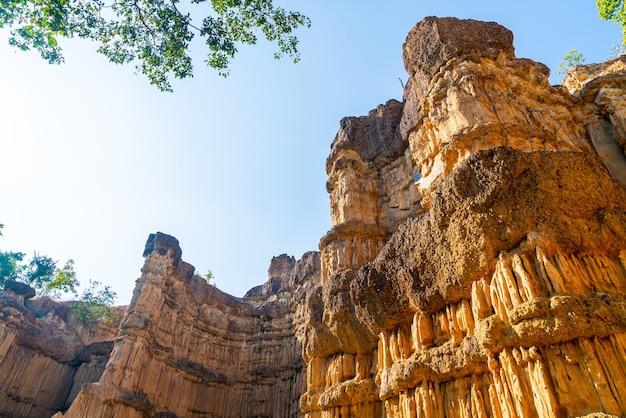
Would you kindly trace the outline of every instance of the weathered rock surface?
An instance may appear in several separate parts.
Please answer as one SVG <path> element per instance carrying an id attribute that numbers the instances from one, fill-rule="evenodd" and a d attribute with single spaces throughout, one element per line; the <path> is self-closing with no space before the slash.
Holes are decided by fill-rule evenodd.
<path id="1" fill-rule="evenodd" d="M 405 89 L 406 110 L 402 120 L 402 133 L 409 143 L 415 163 L 421 175 L 417 186 L 423 198 L 423 205 L 427 207 L 431 192 L 464 160 L 477 151 L 498 146 L 507 146 L 520 151 L 563 150 L 589 150 L 583 127 L 576 123 L 571 111 L 572 99 L 568 93 L 552 86 L 548 83 L 549 69 L 542 64 L 526 59 L 518 59 L 513 56 L 512 36 L 509 31 L 496 24 L 469 20 L 426 18 L 411 31 L 404 47 L 405 66 L 411 77 Z"/>
<path id="2" fill-rule="evenodd" d="M 399 125 L 404 105 L 392 99 L 387 104 L 379 106 L 364 117 L 342 119 L 338 133 L 333 142 L 326 166 L 328 176 L 327 189 L 330 195 L 332 228 L 322 240 L 321 248 L 323 273 L 322 280 L 337 272 L 358 267 L 374 259 L 391 234 L 401 223 L 421 210 L 419 194 L 413 184 L 414 169 L 407 142 L 400 136 Z"/>
<path id="3" fill-rule="evenodd" d="M 61 303 L 45 298 L 34 298 L 36 292 L 26 284 L 9 281 L 0 296 L 0 378 L 0 416 L 13 417 L 49 417 L 59 410 L 66 409 L 76 396 L 78 387 L 85 383 L 98 381 L 108 360 L 116 333 L 117 324 L 102 323 L 86 326 L 77 323 L 66 303 Z"/>
<path id="4" fill-rule="evenodd" d="M 626 195 L 623 164 L 625 89 L 623 59 L 578 69 L 565 80 L 568 90 L 548 85 L 549 70 L 541 64 L 514 56 L 511 33 L 497 24 L 467 20 L 426 18 L 411 31 L 404 46 L 405 66 L 410 76 L 401 117 L 387 110 L 394 117 L 380 122 L 387 103 L 363 118 L 349 120 L 369 128 L 347 129 L 343 122 L 327 163 L 333 228 L 321 241 L 323 281 L 316 313 L 307 324 L 314 337 L 304 341 L 309 376 L 302 406 L 306 417 L 505 417 L 626 415 Z M 379 158 L 387 164 L 406 147 L 402 167 L 391 184 L 383 180 L 387 165 L 371 163 L 377 159 L 367 141 L 390 145 Z M 382 196 L 408 196 L 400 222 L 393 222 L 381 208 Z"/>
<path id="5" fill-rule="evenodd" d="M 146 261 L 127 315 L 121 325 L 110 360 L 100 381 L 84 386 L 65 417 L 101 417 L 108 416 L 143 417 L 300 417 L 299 399 L 306 386 L 306 365 L 302 359 L 302 344 L 297 336 L 294 318 L 299 312 L 298 301 L 306 298 L 306 289 L 319 283 L 319 253 L 307 253 L 297 263 L 292 257 L 282 256 L 273 259 L 269 271 L 270 279 L 266 285 L 251 290 L 245 298 L 239 299 L 225 294 L 194 273 L 194 267 L 182 261 L 177 239 L 157 232 L 146 244 Z"/>
<path id="6" fill-rule="evenodd" d="M 623 92 L 626 87 L 626 57 L 622 56 L 616 59 L 599 64 L 575 67 L 565 78 L 564 85 L 570 91 L 577 102 L 576 115 L 587 130 L 587 134 L 592 145 L 613 177 L 626 186 L 626 101 Z"/>

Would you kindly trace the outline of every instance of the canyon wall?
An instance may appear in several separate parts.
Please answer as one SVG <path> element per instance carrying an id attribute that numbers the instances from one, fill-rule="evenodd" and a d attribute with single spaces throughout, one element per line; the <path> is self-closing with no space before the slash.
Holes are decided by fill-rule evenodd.
<path id="1" fill-rule="evenodd" d="M 24 284 L 8 280 L 0 296 L 0 377 L 0 417 L 49 417 L 59 410 L 65 409 L 72 403 L 83 383 L 98 381 L 103 372 L 113 346 L 119 322 L 102 321 L 91 324 L 82 324 L 76 321 L 67 303 L 57 302 L 47 298 L 34 298 L 36 291 Z M 120 308 L 118 314 L 122 316 L 124 310 Z"/>
<path id="2" fill-rule="evenodd" d="M 299 260 L 283 254 L 271 260 L 267 282 L 239 299 L 225 294 L 195 274 L 193 266 L 184 262 L 178 240 L 162 233 L 151 235 L 146 245 L 144 266 L 131 302 L 119 327 L 92 334 L 75 326 L 61 307 L 29 298 L 28 289 L 9 287 L 0 298 L 0 374 L 11 377 L 0 383 L 0 416 L 48 416 L 59 411 L 57 417 L 305 417 L 309 418 L 530 417 L 626 416 L 626 57 L 573 69 L 560 87 L 548 84 L 549 68 L 532 60 L 515 57 L 511 32 L 496 23 L 430 17 L 415 25 L 402 49 L 409 78 L 402 103 L 393 99 L 362 117 L 343 118 L 326 164 L 332 228 L 320 241 L 320 252 L 308 252 Z"/>
<path id="3" fill-rule="evenodd" d="M 309 289 L 319 282 L 319 253 L 306 253 L 298 262 L 286 255 L 273 259 L 269 271 L 270 279 L 266 284 L 252 290 L 242 299 L 227 295 L 194 274 L 194 267 L 181 260 L 182 252 L 176 239 L 158 232 L 148 240 L 144 254 L 146 260 L 126 317 L 121 324 L 110 359 L 100 380 L 96 383 L 86 384 L 64 416 L 77 418 L 110 416 L 123 417 L 300 417 L 299 399 L 305 388 L 306 366 L 302 360 L 302 342 L 297 338 L 294 317 L 298 316 Z"/>
<path id="4" fill-rule="evenodd" d="M 626 415 L 626 177 L 624 104 L 625 58 L 575 69 L 561 87 L 548 84 L 549 71 L 543 64 L 515 57 L 510 31 L 496 24 L 469 20 L 426 18 L 409 33 L 404 48 L 404 63 L 410 77 L 404 92 L 404 103 L 389 102 L 364 117 L 343 120 L 327 163 L 333 228 L 321 241 L 322 277 L 319 323 L 311 323 L 312 330 L 325 330 L 323 343 L 305 340 L 308 379 L 301 405 L 306 417 L 490 417 L 581 416 L 594 413 Z"/>
<path id="5" fill-rule="evenodd" d="M 120 320 L 111 324 L 105 322 L 83 325 L 77 322 L 67 304 L 44 298 L 34 298 L 34 289 L 20 283 L 11 282 L 0 296 L 0 374 L 5 377 L 0 383 L 0 417 L 7 417 L 180 417 L 301 417 L 300 398 L 306 387 L 306 365 L 302 359 L 303 322 L 308 294 L 319 287 L 321 274 L 319 252 L 305 253 L 299 261 L 284 254 L 271 260 L 266 283 L 251 290 L 242 298 L 235 298 L 222 292 L 194 273 L 194 267 L 182 261 L 182 252 L 176 238 L 159 233 L 150 236 L 144 254 L 146 260 L 130 305 L 121 311 Z"/>

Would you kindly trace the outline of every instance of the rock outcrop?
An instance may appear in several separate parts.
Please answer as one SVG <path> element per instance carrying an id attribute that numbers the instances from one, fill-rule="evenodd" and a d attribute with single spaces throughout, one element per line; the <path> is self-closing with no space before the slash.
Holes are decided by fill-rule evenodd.
<path id="1" fill-rule="evenodd" d="M 0 384 L 5 397 L 0 403 L 0 412 L 15 416 L 41 416 L 64 408 L 84 382 L 64 417 L 305 417 L 310 418 L 535 417 L 626 416 L 626 58 L 575 68 L 560 87 L 548 84 L 549 69 L 538 62 L 515 57 L 511 32 L 496 23 L 429 17 L 411 31 L 404 46 L 404 61 L 409 77 L 402 103 L 392 100 L 361 117 L 343 118 L 326 164 L 332 228 L 320 241 L 320 252 L 307 253 L 298 261 L 285 254 L 272 259 L 268 281 L 239 300 L 206 283 L 184 260 L 177 239 L 157 232 L 146 243 L 146 260 L 131 303 L 117 333 L 110 357 L 104 344 L 69 333 L 59 309 L 29 308 L 47 319 L 38 318 L 23 304 L 29 289 L 8 288 L 0 313 L 0 371 L 11 378 Z M 104 372 L 93 364 L 108 358 Z M 55 378 L 65 382 L 53 391 Z"/>
<path id="2" fill-rule="evenodd" d="M 401 115 L 394 111 L 401 105 L 391 102 L 362 118 L 343 121 L 327 164 L 333 228 L 321 242 L 323 281 L 318 322 L 310 321 L 312 331 L 325 330 L 323 342 L 305 345 L 309 379 L 302 405 L 306 417 L 489 417 L 580 416 L 595 413 L 626 415 L 626 204 L 624 144 L 624 58 L 600 65 L 579 68 L 565 80 L 567 88 L 548 84 L 549 71 L 544 65 L 514 56 L 511 32 L 496 24 L 467 20 L 426 18 L 411 31 L 404 46 L 404 64 L 410 76 Z M 403 196 L 401 216 L 390 216 L 384 203 L 395 200 L 389 196 Z M 386 181 L 391 164 L 398 168 L 392 182 Z"/>
<path id="3" fill-rule="evenodd" d="M 75 398 L 80 387 L 85 383 L 98 381 L 103 372 L 113 346 L 113 341 L 117 333 L 117 323 L 102 322 L 86 326 L 76 321 L 67 303 L 57 302 L 47 298 L 34 298 L 36 292 L 27 285 L 9 280 L 0 296 L 0 380 L 0 416 L 13 417 L 49 417 L 56 412 L 67 408 Z"/>
<path id="4" fill-rule="evenodd" d="M 308 289 L 319 282 L 319 253 L 306 253 L 297 263 L 292 257 L 282 256 L 273 259 L 269 271 L 270 279 L 266 285 L 253 289 L 242 300 L 225 294 L 194 273 L 194 267 L 181 260 L 182 252 L 175 238 L 157 232 L 148 241 L 144 255 L 146 260 L 126 317 L 123 321 L 106 369 L 99 382 L 85 385 L 67 412 L 65 417 L 258 417 L 300 417 L 299 399 L 305 388 L 306 365 L 302 360 L 302 342 L 297 336 L 295 321 Z"/>
<path id="5" fill-rule="evenodd" d="M 419 195 L 413 184 L 414 167 L 407 144 L 400 135 L 399 125 L 404 107 L 403 103 L 391 99 L 387 104 L 379 106 L 365 117 L 355 118 L 344 118 L 340 123 L 340 129 L 332 145 L 326 166 L 328 176 L 327 189 L 330 195 L 332 229 L 322 238 L 320 246 L 322 257 L 322 282 L 334 272 L 355 268 L 373 260 L 393 231 L 404 221 L 420 212 Z"/>

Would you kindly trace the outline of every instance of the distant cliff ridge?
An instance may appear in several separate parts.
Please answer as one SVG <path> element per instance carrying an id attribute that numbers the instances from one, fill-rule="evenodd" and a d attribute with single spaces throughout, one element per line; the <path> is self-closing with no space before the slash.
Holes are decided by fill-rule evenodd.
<path id="1" fill-rule="evenodd" d="M 626 416 L 626 57 L 573 69 L 560 86 L 550 86 L 547 66 L 514 55 L 512 32 L 494 22 L 428 17 L 412 28 L 402 49 L 409 78 L 402 102 L 392 100 L 361 117 L 343 118 L 326 164 L 332 228 L 321 240 L 319 251 L 307 253 L 299 260 L 284 254 L 271 260 L 267 282 L 239 298 L 228 296 L 194 274 L 194 267 L 184 262 L 178 240 L 160 232 L 149 237 L 144 254 L 145 263 L 133 297 L 118 328 L 91 333 L 77 328 L 59 305 L 48 307 L 18 289 L 6 289 L 0 298 L 0 373 L 0 416 L 31 417 L 179 417 L 304 417 L 308 418 L 533 417 Z"/>

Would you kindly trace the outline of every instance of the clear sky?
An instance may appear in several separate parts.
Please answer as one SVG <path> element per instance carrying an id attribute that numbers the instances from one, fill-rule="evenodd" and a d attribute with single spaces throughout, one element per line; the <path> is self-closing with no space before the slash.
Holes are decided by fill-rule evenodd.
<path id="1" fill-rule="evenodd" d="M 495 21 L 514 31 L 516 55 L 542 62 L 552 68 L 552 84 L 559 84 L 558 64 L 573 47 L 581 50 L 589 63 L 605 60 L 622 35 L 618 26 L 598 19 L 594 0 L 542 1 L 339 1 L 279 1 L 278 3 L 309 15 L 313 27 L 299 31 L 302 61 L 295 66 L 288 60 L 273 60 L 274 45 L 241 48 L 226 80 L 202 64 L 202 44 L 195 46 L 195 78 L 174 82 L 174 94 L 159 92 L 131 68 L 109 64 L 89 42 L 61 40 L 67 63 L 54 67 L 41 60 L 36 52 L 23 53 L 7 45 L 7 32 L 0 31 L 0 223 L 6 224 L 0 249 L 48 254 L 62 263 L 72 257 L 81 282 L 94 279 L 114 287 L 121 305 L 129 302 L 143 262 L 142 251 L 148 235 L 159 230 L 180 239 L 184 259 L 202 272 L 213 270 L 217 287 L 238 297 L 266 280 L 270 259 L 285 252 L 298 258 L 306 251 L 317 249 L 319 240 L 330 227 L 328 195 L 325 190 L 325 160 L 342 116 L 359 116 L 392 98 L 402 99 L 401 79 L 406 82 L 400 50 L 409 30 L 426 15 L 449 16 Z"/>

